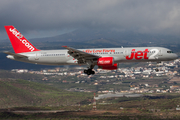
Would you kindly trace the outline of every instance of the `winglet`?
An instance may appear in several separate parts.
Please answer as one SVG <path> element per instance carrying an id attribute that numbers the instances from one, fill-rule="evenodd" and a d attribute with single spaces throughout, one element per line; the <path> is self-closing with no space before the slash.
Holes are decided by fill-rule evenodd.
<path id="1" fill-rule="evenodd" d="M 18 30 L 11 25 L 9 26 L 4 26 L 8 35 L 12 45 L 15 52 L 16 53 L 31 52 L 36 51 L 40 51 L 32 45 Z"/>
<path id="2" fill-rule="evenodd" d="M 66 46 L 61 46 L 64 47 L 68 47 Z"/>

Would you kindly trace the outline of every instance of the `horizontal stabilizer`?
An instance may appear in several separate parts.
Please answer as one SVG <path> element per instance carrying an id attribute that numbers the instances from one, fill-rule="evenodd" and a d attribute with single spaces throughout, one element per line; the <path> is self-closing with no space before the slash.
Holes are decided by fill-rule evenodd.
<path id="1" fill-rule="evenodd" d="M 15 57 L 24 58 L 29 58 L 27 56 L 19 54 L 8 52 L 10 51 L 5 51 L 3 52 L 9 55 L 11 55 Z"/>

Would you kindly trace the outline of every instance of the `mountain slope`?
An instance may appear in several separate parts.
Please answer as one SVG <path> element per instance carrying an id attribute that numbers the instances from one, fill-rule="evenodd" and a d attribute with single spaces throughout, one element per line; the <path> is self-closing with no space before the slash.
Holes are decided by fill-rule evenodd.
<path id="1" fill-rule="evenodd" d="M 53 106 L 70 105 L 74 105 L 88 98 L 89 96 L 88 94 L 80 93 L 69 92 L 59 89 L 46 85 L 33 82 L 30 82 L 26 80 L 0 79 L 0 89 L 1 87 L 0 94 L 0 108 L 18 107 L 27 106 Z M 68 100 L 68 104 L 67 102 Z"/>

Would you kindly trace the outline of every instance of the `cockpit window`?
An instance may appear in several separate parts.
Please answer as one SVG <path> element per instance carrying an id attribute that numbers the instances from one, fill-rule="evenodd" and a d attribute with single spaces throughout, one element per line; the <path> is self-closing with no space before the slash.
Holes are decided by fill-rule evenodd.
<path id="1" fill-rule="evenodd" d="M 173 53 L 173 51 L 167 51 L 167 53 Z"/>

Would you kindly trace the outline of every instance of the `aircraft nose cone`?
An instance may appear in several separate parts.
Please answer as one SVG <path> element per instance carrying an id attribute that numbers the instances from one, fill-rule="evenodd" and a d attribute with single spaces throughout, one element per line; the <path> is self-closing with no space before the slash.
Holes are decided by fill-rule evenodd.
<path id="1" fill-rule="evenodd" d="M 178 59 L 178 55 L 176 54 L 174 54 L 174 59 Z"/>

